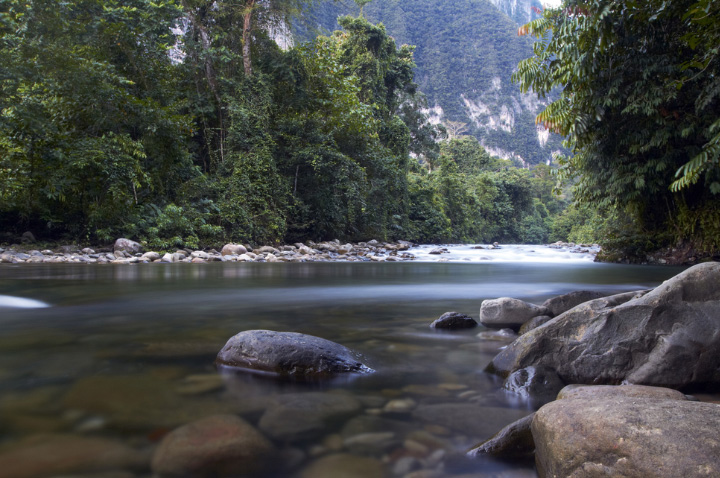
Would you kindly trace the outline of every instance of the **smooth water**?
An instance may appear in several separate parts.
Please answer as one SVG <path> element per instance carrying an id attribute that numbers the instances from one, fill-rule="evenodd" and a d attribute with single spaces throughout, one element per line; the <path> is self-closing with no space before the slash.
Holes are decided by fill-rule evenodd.
<path id="1" fill-rule="evenodd" d="M 501 261 L 370 263 L 235 263 L 109 265 L 1 264 L 0 276 L 0 447 L 17 460 L 31 455 L 13 452 L 31 442 L 34 436 L 48 433 L 114 440 L 150 454 L 164 434 L 178 426 L 209 415 L 224 413 L 238 414 L 256 426 L 266 410 L 301 392 L 330 394 L 361 402 L 361 408 L 350 416 L 325 417 L 321 427 L 306 435 L 274 440 L 286 470 L 261 476 L 310 476 L 314 461 L 340 451 L 347 464 L 354 454 L 376 460 L 389 476 L 400 476 L 417 469 L 442 470 L 438 476 L 533 476 L 532 465 L 466 462 L 460 456 L 468 448 L 531 411 L 529 403 L 500 391 L 501 380 L 482 371 L 506 341 L 478 338 L 482 328 L 458 332 L 434 331 L 427 326 L 444 312 L 453 310 L 477 317 L 482 299 L 508 296 L 539 303 L 552 296 L 579 289 L 601 290 L 610 293 L 653 287 L 681 271 L 677 268 L 597 264 L 578 256 L 566 257 L 543 250 L 536 262 Z M 376 373 L 327 383 L 293 383 L 217 370 L 213 358 L 230 336 L 250 328 L 302 332 L 338 342 L 358 352 Z M 147 467 L 129 469 L 117 466 L 127 476 L 151 476 Z"/>

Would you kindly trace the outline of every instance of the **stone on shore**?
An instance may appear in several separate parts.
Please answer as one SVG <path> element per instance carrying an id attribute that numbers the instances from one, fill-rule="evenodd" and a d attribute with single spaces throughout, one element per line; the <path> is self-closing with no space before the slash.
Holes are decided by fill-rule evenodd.
<path id="1" fill-rule="evenodd" d="M 165 437 L 157 448 L 152 460 L 152 471 L 161 477 L 184 477 L 189 476 L 206 477 L 243 475 L 263 472 L 273 468 L 273 455 L 276 449 L 267 438 L 244 420 L 234 415 L 214 415 L 183 426 L 174 430 Z"/>
<path id="2" fill-rule="evenodd" d="M 613 477 L 643 478 L 647 477 L 668 478 L 703 478 L 720 476 L 720 439 L 717 432 L 720 421 L 720 405 L 688 401 L 616 396 L 593 399 L 580 398 L 558 400 L 542 407 L 536 414 L 532 424 L 532 432 L 536 448 L 536 464 L 541 477 L 567 477 L 580 478 Z"/>
<path id="3" fill-rule="evenodd" d="M 357 360 L 351 350 L 339 344 L 317 337 L 298 333 L 263 330 L 251 330 L 242 332 L 232 337 L 218 354 L 216 361 L 219 364 L 298 378 L 310 378 L 328 376 L 340 373 L 368 373 L 374 371 Z"/>
<path id="4" fill-rule="evenodd" d="M 464 314 L 452 311 L 444 313 L 441 317 L 432 322 L 430 326 L 431 328 L 444 329 L 463 329 L 477 327 L 478 323 L 472 318 Z"/>
<path id="5" fill-rule="evenodd" d="M 142 246 L 138 243 L 129 239 L 124 238 L 120 238 L 115 241 L 113 248 L 114 252 L 122 251 L 131 254 L 142 253 Z"/>
<path id="6" fill-rule="evenodd" d="M 510 328 L 516 331 L 526 322 L 538 316 L 548 315 L 549 311 L 544 307 L 533 304 L 517 299 L 506 297 L 496 299 L 484 300 L 481 305 L 480 312 L 480 320 L 481 324 L 489 328 L 499 329 L 506 328 Z"/>
<path id="7" fill-rule="evenodd" d="M 249 251 L 242 245 L 236 244 L 227 244 L 222 247 L 221 254 L 222 256 L 235 255 L 240 255 L 245 254 Z"/>
<path id="8" fill-rule="evenodd" d="M 662 386 L 679 389 L 690 386 L 720 385 L 720 271 L 720 263 L 705 263 L 693 267 L 670 279 L 650 292 L 637 294 L 629 293 L 598 299 L 579 305 L 542 326 L 523 335 L 495 357 L 489 369 L 501 374 L 507 374 L 524 367 L 542 365 L 553 368 L 565 383 L 588 384 L 618 384 L 625 381 L 629 383 Z"/>

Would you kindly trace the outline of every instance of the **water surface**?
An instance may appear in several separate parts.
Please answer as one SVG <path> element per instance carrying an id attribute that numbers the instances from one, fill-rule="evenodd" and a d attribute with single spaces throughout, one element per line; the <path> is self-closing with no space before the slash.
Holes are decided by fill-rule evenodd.
<path id="1" fill-rule="evenodd" d="M 537 303 L 555 295 L 579 289 L 601 290 L 610 293 L 654 287 L 681 270 L 677 268 L 596 264 L 584 257 L 546 251 L 525 255 L 523 261 L 484 260 L 448 262 L 360 263 L 240 263 L 120 265 L 0 264 L 0 446 L 8 450 L 37 435 L 53 432 L 96 439 L 109 438 L 150 453 L 164 434 L 178 426 L 215 413 L 235 413 L 257 426 L 266 411 L 299 393 L 324 393 L 359 401 L 362 407 L 350 416 L 328 418 L 321 429 L 305 436 L 274 439 L 280 455 L 290 469 L 261 476 L 300 476 L 316 459 L 337 452 L 367 457 L 381 463 L 389 475 L 420 469 L 442 469 L 442 476 L 533 476 L 526 464 L 468 463 L 454 457 L 508 423 L 532 411 L 528 403 L 500 391 L 501 381 L 482 370 L 507 341 L 483 340 L 476 336 L 483 328 L 451 333 L 431 330 L 428 325 L 446 311 L 455 310 L 477 318 L 482 299 L 509 296 Z M 288 383 L 215 369 L 214 356 L 230 336 L 250 328 L 307 333 L 336 341 L 358 352 L 376 374 L 328 383 Z M 370 432 L 387 439 L 368 445 L 357 445 Z M 131 476 L 150 476 L 150 471 L 141 469 L 125 470 Z"/>

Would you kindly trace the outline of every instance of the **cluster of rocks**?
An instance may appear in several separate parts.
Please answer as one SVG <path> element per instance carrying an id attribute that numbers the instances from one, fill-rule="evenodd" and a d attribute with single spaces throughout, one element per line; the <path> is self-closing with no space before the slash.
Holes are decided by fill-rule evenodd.
<path id="1" fill-rule="evenodd" d="M 717 428 L 720 423 L 720 404 L 691 402 L 677 389 L 720 387 L 720 263 L 704 263 L 691 268 L 650 291 L 643 290 L 602 297 L 591 291 L 580 291 L 552 299 L 539 306 L 510 298 L 484 301 L 479 312 L 482 325 L 497 328 L 505 327 L 521 335 L 497 355 L 486 370 L 506 377 L 503 387 L 506 391 L 538 399 L 539 412 L 501 431 L 494 440 L 481 444 L 469 453 L 476 458 L 489 455 L 510 458 L 534 453 L 540 477 L 568 476 L 581 477 L 610 476 L 720 476 L 720 443 L 717 439 Z"/>
<path id="2" fill-rule="evenodd" d="M 601 249 L 600 245 L 596 244 L 578 244 L 571 242 L 558 241 L 548 245 L 549 248 L 556 249 L 563 249 L 567 250 L 572 253 L 591 253 L 596 254 L 600 253 Z"/>
<path id="3" fill-rule="evenodd" d="M 220 262 L 305 262 L 328 261 L 362 261 L 385 262 L 414 260 L 414 255 L 406 252 L 413 244 L 404 240 L 394 243 L 380 242 L 376 240 L 354 244 L 343 244 L 338 240 L 316 243 L 311 241 L 275 247 L 265 246 L 254 248 L 248 245 L 234 244 L 226 244 L 219 252 L 214 249 L 206 251 L 201 250 L 179 249 L 172 253 L 144 252 L 140 243 L 122 238 L 116 241 L 112 249 L 96 251 L 90 248 L 81 249 L 76 246 L 63 246 L 57 250 L 28 250 L 24 252 L 11 249 L 0 249 L 0 263 L 103 263 L 122 264 L 145 263 L 174 263 L 178 262 L 193 263 Z"/>

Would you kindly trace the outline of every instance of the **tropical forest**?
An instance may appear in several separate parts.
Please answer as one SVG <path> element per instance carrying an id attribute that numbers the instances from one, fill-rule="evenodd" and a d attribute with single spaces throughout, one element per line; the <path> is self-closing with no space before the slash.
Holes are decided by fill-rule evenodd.
<path id="1" fill-rule="evenodd" d="M 70 2 L 2 0 L 0 18 L 0 241 L 11 243 L 27 230 L 43 241 L 105 244 L 126 236 L 156 249 L 212 247 L 230 241 L 258 244 L 291 243 L 306 240 L 405 240 L 422 243 L 601 243 L 606 259 L 641 261 L 652 251 L 682 249 L 685 256 L 712 257 L 720 248 L 720 82 L 718 74 L 718 4 L 709 0 L 655 0 L 647 2 L 571 1 L 554 10 L 529 1 L 513 18 L 486 0 L 442 2 L 427 0 L 326 1 L 76 0 Z"/>

